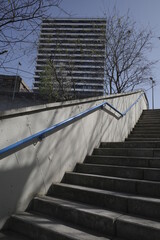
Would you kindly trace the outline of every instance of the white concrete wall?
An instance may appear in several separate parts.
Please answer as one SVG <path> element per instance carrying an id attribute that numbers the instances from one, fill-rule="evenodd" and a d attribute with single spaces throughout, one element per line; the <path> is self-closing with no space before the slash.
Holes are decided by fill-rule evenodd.
<path id="1" fill-rule="evenodd" d="M 77 162 L 82 162 L 87 154 L 92 154 L 93 148 L 98 147 L 101 141 L 123 141 L 135 124 L 142 112 L 142 110 L 147 108 L 147 102 L 144 95 L 139 101 L 128 113 L 125 118 L 117 119 L 110 114 L 115 112 L 106 107 L 106 110 L 112 111 L 108 113 L 104 110 L 100 110 L 57 132 L 38 143 L 25 148 L 10 156 L 0 160 L 0 229 L 9 215 L 17 211 L 24 210 L 32 199 L 36 194 L 45 194 L 52 183 L 61 181 L 65 171 L 72 171 Z M 99 104 L 106 100 L 120 111 L 124 111 L 137 99 L 141 92 L 131 94 L 124 94 L 107 97 L 95 98 L 69 102 L 44 105 L 3 112 L 0 112 L 0 149 L 26 137 L 77 114 L 91 107 Z"/>

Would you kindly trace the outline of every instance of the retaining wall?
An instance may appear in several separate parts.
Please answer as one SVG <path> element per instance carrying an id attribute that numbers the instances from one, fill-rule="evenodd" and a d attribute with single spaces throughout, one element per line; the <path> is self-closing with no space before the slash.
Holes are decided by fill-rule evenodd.
<path id="1" fill-rule="evenodd" d="M 52 183 L 60 182 L 65 172 L 73 170 L 77 162 L 83 162 L 87 154 L 91 154 L 94 148 L 99 146 L 101 141 L 124 141 L 139 118 L 143 110 L 147 108 L 147 101 L 144 94 L 135 106 L 129 111 L 125 117 L 118 119 L 119 115 L 117 114 L 107 106 L 104 110 L 99 110 L 50 136 L 40 142 L 27 147 L 1 160 L 0 162 L 0 229 L 8 217 L 17 211 L 23 211 L 27 206 L 33 197 L 38 194 L 45 194 Z M 137 92 L 133 93 L 113 95 L 109 97 L 101 97 L 71 101 L 63 103 L 59 103 L 36 106 L 7 111 L 0 112 L 0 149 L 7 146 L 46 128 L 52 125 L 60 122 L 106 100 L 121 112 L 125 111 L 138 97 L 143 92 Z"/>

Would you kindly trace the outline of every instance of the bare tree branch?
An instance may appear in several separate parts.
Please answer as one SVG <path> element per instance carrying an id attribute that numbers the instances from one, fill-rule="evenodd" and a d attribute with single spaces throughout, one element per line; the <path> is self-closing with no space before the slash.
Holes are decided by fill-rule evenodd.
<path id="1" fill-rule="evenodd" d="M 60 9 L 60 11 L 64 11 L 60 6 L 62 0 L 20 0 L 22 1 L 16 0 L 0 0 L 0 58 L 0 66 L 6 61 L 12 61 L 11 52 L 18 54 L 17 49 L 21 49 L 21 55 L 22 53 L 22 49 L 25 49 L 27 45 L 32 43 L 36 45 L 37 42 L 42 18 L 46 18 L 50 17 L 52 11 L 56 8 Z M 6 55 L 6 52 L 11 53 Z"/>
<path id="2" fill-rule="evenodd" d="M 146 29 L 142 29 L 138 30 L 135 23 L 129 18 L 128 14 L 124 16 L 119 16 L 119 14 L 115 8 L 111 15 L 106 15 L 107 26 L 106 33 L 106 45 L 105 68 L 105 84 L 110 87 L 106 87 L 108 93 L 117 93 L 123 92 L 128 90 L 132 90 L 138 85 L 149 82 L 149 77 L 151 73 L 151 67 L 157 62 L 152 62 L 147 59 L 146 55 L 151 49 L 151 44 L 152 34 L 150 30 Z"/>

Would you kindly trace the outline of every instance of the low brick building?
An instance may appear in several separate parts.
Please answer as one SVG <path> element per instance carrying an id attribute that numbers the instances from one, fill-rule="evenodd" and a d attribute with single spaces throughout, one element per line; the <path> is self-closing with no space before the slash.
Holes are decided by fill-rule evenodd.
<path id="1" fill-rule="evenodd" d="M 0 92 L 14 92 L 12 91 L 17 92 L 30 92 L 30 89 L 29 88 L 25 83 L 20 76 L 12 75 L 0 75 Z"/>

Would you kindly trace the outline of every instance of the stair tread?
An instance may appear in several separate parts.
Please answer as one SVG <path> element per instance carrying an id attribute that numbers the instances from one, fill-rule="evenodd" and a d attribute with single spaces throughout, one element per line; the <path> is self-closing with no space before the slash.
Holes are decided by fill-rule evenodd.
<path id="1" fill-rule="evenodd" d="M 143 148 L 129 147 L 123 148 L 119 147 L 117 148 L 111 147 L 107 148 L 103 147 L 105 148 L 95 148 L 93 152 L 93 155 L 109 155 L 118 156 L 126 156 L 124 155 L 131 156 L 145 156 L 152 157 L 160 155 L 160 148 Z"/>
<path id="2" fill-rule="evenodd" d="M 154 157 L 154 153 L 158 153 L 160 152 L 160 148 L 153 148 L 155 147 L 149 148 L 141 148 L 131 147 L 127 147 L 123 148 L 119 147 L 118 148 L 110 147 L 106 148 L 104 147 L 102 148 L 95 148 L 93 152 L 93 156 L 96 155 L 103 155 L 107 156 L 110 155 L 117 156 L 115 155 L 119 154 L 119 156 L 126 156 L 128 154 L 134 156 L 140 156 L 145 157 L 146 155 L 150 157 Z"/>
<path id="3" fill-rule="evenodd" d="M 123 193 L 115 191 L 111 191 L 94 188 L 91 188 L 78 185 L 69 184 L 65 183 L 56 183 L 58 184 L 53 184 L 53 186 L 56 186 L 74 189 L 79 190 L 84 190 L 90 192 L 94 192 L 102 194 L 111 195 L 117 197 L 128 199 L 142 200 L 143 201 L 151 202 L 160 204 L 160 199 L 151 197 L 139 196 L 133 195 L 135 194 L 127 193 Z"/>
<path id="4" fill-rule="evenodd" d="M 154 150 L 157 151 L 155 150 L 159 151 L 160 150 L 155 147 L 154 149 L 154 147 L 150 148 L 149 149 L 145 147 L 143 149 L 143 147 L 139 149 L 140 148 L 135 147 L 131 148 L 133 147 L 127 147 L 124 149 L 120 147 L 118 148 L 111 147 L 107 148 L 103 147 L 104 148 L 95 148 L 95 150 L 100 150 L 98 149 L 102 150 L 106 150 L 104 149 L 109 150 L 124 150 L 122 151 L 127 150 L 136 150 L 141 151 L 141 150 L 145 151 L 143 150 L 148 151 Z"/>
<path id="5" fill-rule="evenodd" d="M 20 234 L 14 233 L 16 232 L 6 231 L 2 231 L 0 234 L 0 239 L 3 240 L 30 240 L 30 238 L 27 238 L 27 237 Z"/>
<path id="6" fill-rule="evenodd" d="M 117 158 L 131 159 L 135 160 L 133 159 L 145 159 L 143 160 L 147 159 L 150 160 L 148 159 L 155 160 L 153 159 L 157 160 L 160 160 L 160 157 L 156 157 L 152 158 L 154 157 L 150 157 L 144 156 L 146 157 L 138 156 L 129 156 L 123 155 L 125 156 L 120 156 L 106 155 L 98 155 L 94 154 L 96 155 L 91 155 L 86 157 L 93 158 L 91 157 L 98 158 L 114 158 L 112 159 Z"/>
<path id="7" fill-rule="evenodd" d="M 124 214 L 114 211 L 107 210 L 102 208 L 99 208 L 95 206 L 94 208 L 91 206 L 87 204 L 74 202 L 69 200 L 66 200 L 58 198 L 46 196 L 42 197 L 36 197 L 36 199 L 50 203 L 50 204 L 55 203 L 55 204 L 70 208 L 75 208 L 81 211 L 89 212 L 93 214 L 99 215 L 105 217 L 113 219 L 114 223 L 118 220 L 119 221 L 128 221 L 132 223 L 135 223 L 140 224 L 145 226 L 150 227 L 156 228 L 160 230 L 160 222 L 155 221 L 151 219 L 148 219 L 136 216 L 129 215 Z"/>
<path id="8" fill-rule="evenodd" d="M 116 143 L 123 144 L 127 142 L 123 142 L 117 141 L 119 142 L 101 142 L 101 144 L 107 144 L 109 143 L 114 144 L 118 144 Z M 145 143 L 149 141 L 144 140 L 144 144 Z M 159 143 L 160 143 L 160 141 L 156 141 Z M 136 143 L 137 143 L 137 141 L 133 142 Z"/>
<path id="9" fill-rule="evenodd" d="M 160 183 L 160 181 L 156 181 L 146 180 L 145 179 L 143 180 L 139 179 L 125 178 L 112 176 L 108 176 L 95 174 L 87 173 L 71 172 L 66 172 L 66 174 L 76 175 L 83 176 L 81 177 L 86 176 L 90 177 L 90 176 L 102 179 L 107 179 L 124 181 L 128 182 L 128 181 L 132 182 L 143 183 L 151 183 L 157 185 L 159 185 Z"/>
<path id="10" fill-rule="evenodd" d="M 133 165 L 129 166 L 121 165 L 105 164 L 101 163 L 103 164 L 94 163 L 96 164 L 87 163 L 81 164 L 83 163 L 78 163 L 75 170 L 76 172 L 85 173 L 97 174 L 99 175 L 110 176 L 126 178 L 130 178 L 146 180 L 159 181 L 160 181 L 160 168 L 155 167 L 155 165 L 149 166 L 150 167 L 142 166 L 138 166 L 138 167 Z M 160 164 L 158 163 L 157 163 L 155 164 Z"/>
<path id="11" fill-rule="evenodd" d="M 42 197 L 38 197 L 34 198 L 37 199 L 41 201 L 48 202 L 46 203 L 54 204 L 68 208 L 76 209 L 80 211 L 87 212 L 93 214 L 99 215 L 104 217 L 111 218 L 113 220 L 117 219 L 117 218 L 122 214 L 114 211 L 110 211 L 103 208 L 97 207 L 95 206 L 94 208 L 88 204 L 76 202 L 69 200 L 58 198 L 56 197 L 44 196 Z"/>
<path id="12" fill-rule="evenodd" d="M 145 134 L 146 133 L 146 129 L 140 128 L 142 129 L 137 129 L 136 127 L 130 132 L 132 133 L 136 133 L 134 132 Z M 160 129 L 154 128 L 156 129 L 151 129 L 149 128 L 147 132 L 147 134 L 159 134 L 156 132 Z"/>
<path id="13" fill-rule="evenodd" d="M 102 236 L 96 236 L 82 229 L 71 225 L 72 224 L 64 223 L 64 222 L 53 218 L 45 217 L 41 215 L 36 215 L 32 213 L 23 212 L 12 216 L 12 218 L 17 219 L 26 223 L 28 223 L 51 232 L 55 232 L 66 237 L 66 239 L 85 240 L 96 240 L 101 239 L 108 240 L 110 239 Z"/>
<path id="14" fill-rule="evenodd" d="M 140 166 L 136 167 L 134 166 L 118 165 L 119 166 L 115 165 L 100 164 L 84 163 L 78 163 L 78 165 L 85 166 L 93 166 L 93 167 L 97 166 L 102 167 L 119 169 L 121 168 L 130 169 L 134 170 L 132 169 L 139 170 L 151 170 L 160 171 L 160 169 L 156 167 L 138 167 Z"/>
<path id="15" fill-rule="evenodd" d="M 153 197 L 160 198 L 160 179 L 159 181 L 147 180 L 141 180 L 129 177 L 130 178 L 126 178 L 122 176 L 109 176 L 99 175 L 95 173 L 91 174 L 87 173 L 83 173 L 75 172 L 77 173 L 71 172 L 66 172 L 65 177 L 63 182 L 65 183 L 77 185 L 90 187 L 91 188 L 95 188 L 113 191 L 120 192 L 131 193 L 140 196 L 149 196 Z"/>
<path id="16" fill-rule="evenodd" d="M 104 145 L 111 145 L 109 144 L 117 145 L 115 144 L 126 145 L 130 143 L 127 142 L 101 142 L 101 143 L 100 147 Z M 150 145 L 150 141 L 146 141 L 146 140 L 145 138 L 143 142 L 144 144 L 149 143 Z M 132 141 L 132 144 L 136 144 L 140 142 L 138 141 Z M 160 142 L 160 140 L 158 140 L 153 143 L 155 144 L 159 144 Z"/>
<path id="17" fill-rule="evenodd" d="M 154 137 L 156 138 L 160 137 L 160 133 L 146 132 L 148 133 L 144 132 L 146 133 L 142 132 L 144 133 L 140 132 L 131 132 L 129 136 L 127 137 L 134 136 L 143 136 L 145 139 L 146 135 L 147 137 L 150 136 L 148 137 L 152 136 L 156 136 Z"/>
<path id="18" fill-rule="evenodd" d="M 145 141 L 147 139 L 147 141 L 153 142 L 154 140 L 154 142 L 157 141 L 157 138 L 148 138 L 149 137 L 145 138 L 137 138 L 133 136 L 129 138 L 125 138 L 127 139 L 124 141 L 129 141 L 130 142 L 135 141 L 139 142 L 137 141 L 141 142 Z M 159 139 L 160 139 L 160 138 L 159 137 Z"/>
<path id="19" fill-rule="evenodd" d="M 158 142 L 160 138 L 160 133 L 153 132 L 149 132 L 148 130 L 148 133 L 144 132 L 141 132 L 136 130 L 132 132 L 127 136 L 129 137 L 133 136 L 132 137 L 136 136 L 135 137 L 137 136 L 137 138 L 142 137 L 140 138 L 144 138 L 144 140 L 150 138 L 154 138 L 158 140 L 155 142 Z"/>

